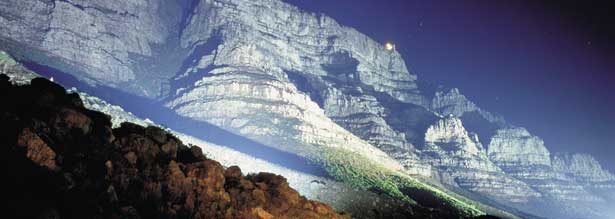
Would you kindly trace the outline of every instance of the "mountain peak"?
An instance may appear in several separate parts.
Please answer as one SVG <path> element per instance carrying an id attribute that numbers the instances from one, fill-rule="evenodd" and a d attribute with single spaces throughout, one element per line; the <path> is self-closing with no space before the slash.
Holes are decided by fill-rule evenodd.
<path id="1" fill-rule="evenodd" d="M 461 120 L 459 118 L 451 116 L 440 120 L 435 124 L 429 127 L 426 132 L 425 137 L 425 142 L 428 144 L 441 144 L 443 143 L 456 145 L 459 149 L 471 154 L 477 154 L 483 150 L 480 142 L 474 140 L 476 139 L 475 134 L 471 137 L 463 125 Z M 444 150 L 451 150 L 448 148 Z"/>
<path id="2" fill-rule="evenodd" d="M 577 153 L 573 154 L 567 153 L 557 153 L 553 158 L 553 167 L 558 171 L 564 173 L 569 176 L 579 179 L 584 182 L 594 182 L 615 181 L 615 176 L 607 170 L 603 168 L 597 160 L 592 156 L 588 154 L 581 154 Z"/>
<path id="3" fill-rule="evenodd" d="M 532 136 L 525 128 L 517 127 L 516 128 L 502 129 L 498 130 L 495 136 L 493 136 L 487 150 L 489 158 L 501 167 L 516 167 L 540 165 L 551 166 L 550 152 L 548 150 L 545 146 L 543 140 L 536 136 Z"/>
<path id="4" fill-rule="evenodd" d="M 442 91 L 436 92 L 434 98 L 432 99 L 431 106 L 432 110 L 444 116 L 449 115 L 453 115 L 457 117 L 461 117 L 465 112 L 472 112 L 480 109 L 472 102 L 467 99 L 464 95 L 460 93 L 459 89 L 453 88 L 446 92 Z"/>

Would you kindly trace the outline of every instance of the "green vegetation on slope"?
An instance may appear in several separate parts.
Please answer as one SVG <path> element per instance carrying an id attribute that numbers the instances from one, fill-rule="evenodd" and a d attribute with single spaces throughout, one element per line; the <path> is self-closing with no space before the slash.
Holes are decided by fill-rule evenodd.
<path id="1" fill-rule="evenodd" d="M 11 64 L 15 64 L 15 62 L 9 55 L 2 51 L 0 51 L 0 64 L 4 64 L 6 63 Z"/>
<path id="2" fill-rule="evenodd" d="M 388 169 L 372 161 L 357 153 L 351 152 L 347 150 L 338 148 L 323 148 L 318 162 L 324 166 L 328 173 L 337 180 L 342 181 L 362 190 L 376 191 L 407 202 L 414 206 L 440 210 L 465 217 L 472 216 L 485 215 L 483 211 L 479 210 L 477 206 L 454 197 L 443 191 L 434 187 L 418 181 L 403 173 Z"/>

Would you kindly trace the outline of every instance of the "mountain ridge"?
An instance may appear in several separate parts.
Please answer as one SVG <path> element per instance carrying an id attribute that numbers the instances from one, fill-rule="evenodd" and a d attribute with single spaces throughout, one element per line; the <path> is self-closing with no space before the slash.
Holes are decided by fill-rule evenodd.
<path id="1" fill-rule="evenodd" d="M 255 158 L 229 148 L 228 145 L 222 146 L 215 145 L 167 128 L 167 131 L 171 132 L 186 142 L 195 143 L 206 150 L 208 157 L 213 156 L 224 164 L 229 166 L 238 165 L 254 173 L 264 170 L 272 170 L 289 178 L 289 184 L 311 198 L 331 204 L 337 210 L 346 211 L 359 218 L 401 218 L 416 217 L 423 218 L 430 217 L 445 218 L 458 216 L 444 215 L 432 209 L 426 211 L 418 206 L 408 206 L 404 201 L 392 200 L 390 196 L 375 194 L 369 191 L 362 191 L 357 194 L 357 189 L 333 180 L 312 175 L 302 172 L 293 171 Z M 111 121 L 116 123 L 113 128 L 122 128 L 116 124 L 128 122 L 146 126 L 156 125 L 149 119 L 140 119 L 118 106 L 112 105 L 102 100 L 71 88 L 68 92 L 72 95 L 78 94 L 83 100 L 83 106 L 89 109 L 104 112 L 113 116 Z M 21 85 L 29 85 L 31 80 L 41 76 L 24 68 L 7 56 L 3 56 L 0 60 L 0 65 L 10 63 L 10 66 L 1 66 L 4 74 L 8 74 L 10 83 Z M 439 203 L 428 195 L 422 193 L 421 198 L 431 202 Z"/>

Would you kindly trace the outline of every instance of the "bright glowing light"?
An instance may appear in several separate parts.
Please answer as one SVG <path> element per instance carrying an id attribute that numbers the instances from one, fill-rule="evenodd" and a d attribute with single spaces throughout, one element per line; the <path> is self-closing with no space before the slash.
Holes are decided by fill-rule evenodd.
<path id="1" fill-rule="evenodd" d="M 394 49 L 395 47 L 395 45 L 389 42 L 386 42 L 384 46 L 386 50 L 390 50 L 389 51 Z"/>

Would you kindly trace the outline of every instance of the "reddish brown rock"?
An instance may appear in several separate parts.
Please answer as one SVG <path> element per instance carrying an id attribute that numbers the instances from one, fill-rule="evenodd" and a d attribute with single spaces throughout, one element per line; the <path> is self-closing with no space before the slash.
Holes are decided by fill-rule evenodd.
<path id="1" fill-rule="evenodd" d="M 28 128 L 24 128 L 19 135 L 17 139 L 17 148 L 23 150 L 24 150 L 26 157 L 33 162 L 41 166 L 43 166 L 53 171 L 57 170 L 58 168 L 55 161 L 56 157 L 56 153 L 52 149 L 48 147 L 46 143 L 35 134 Z"/>
<path id="2" fill-rule="evenodd" d="M 83 114 L 73 109 L 67 108 L 61 108 L 59 112 L 60 117 L 61 121 L 57 121 L 63 123 L 63 125 L 65 125 L 70 129 L 74 128 L 79 129 L 85 134 L 87 134 L 90 130 L 90 126 L 91 122 L 90 118 Z"/>

